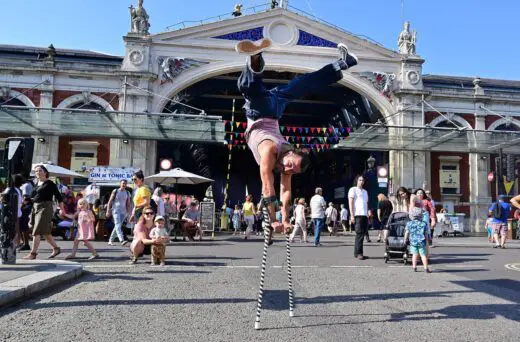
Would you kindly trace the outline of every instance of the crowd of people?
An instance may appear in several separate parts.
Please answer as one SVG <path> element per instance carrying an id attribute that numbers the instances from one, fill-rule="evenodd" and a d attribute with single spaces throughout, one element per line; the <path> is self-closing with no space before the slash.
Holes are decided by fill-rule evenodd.
<path id="1" fill-rule="evenodd" d="M 135 263 L 142 254 L 152 254 L 152 264 L 164 264 L 165 245 L 168 241 L 172 227 L 168 227 L 168 217 L 175 217 L 174 223 L 192 241 L 197 235 L 201 236 L 200 223 L 200 212 L 196 200 L 177 202 L 164 195 L 160 186 L 152 193 L 144 183 L 144 174 L 140 171 L 135 172 L 132 179 L 135 185 L 132 192 L 126 180 L 121 180 L 120 186 L 108 194 L 103 204 L 99 198 L 90 204 L 81 192 L 74 196 L 71 191 L 60 189 L 50 178 L 49 172 L 42 164 L 34 168 L 34 183 L 19 174 L 12 176 L 12 182 L 18 194 L 17 244 L 20 251 L 29 251 L 25 259 L 36 259 L 42 236 L 51 246 L 53 251 L 47 258 L 53 258 L 62 253 L 51 233 L 55 216 L 74 222 L 69 237 L 73 240 L 71 253 L 64 258 L 75 259 L 80 242 L 84 244 L 91 253 L 90 259 L 99 258 L 98 253 L 89 241 L 94 240 L 99 233 L 104 237 L 107 221 L 111 221 L 114 227 L 108 236 L 108 245 L 113 246 L 117 238 L 122 246 L 129 243 L 123 228 L 127 224 L 134 224 L 132 241 L 130 245 L 131 263 Z M 298 236 L 301 243 L 308 243 L 307 234 L 314 233 L 313 246 L 321 246 L 320 235 L 326 228 L 331 237 L 341 230 L 345 233 L 355 231 L 354 257 L 360 260 L 366 259 L 363 248 L 364 241 L 371 242 L 369 235 L 370 228 L 379 230 L 377 242 L 386 242 L 390 218 L 393 212 L 409 213 L 410 220 L 406 227 L 406 237 L 410 242 L 410 251 L 413 256 L 412 264 L 415 268 L 419 255 L 426 266 L 433 243 L 437 221 L 435 203 L 424 189 L 416 189 L 413 193 L 404 187 L 398 188 L 395 196 L 388 197 L 381 193 L 377 195 L 377 208 L 369 208 L 368 192 L 363 188 L 365 179 L 360 175 L 348 193 L 348 203 L 338 205 L 332 202 L 325 202 L 322 188 L 317 188 L 308 205 L 305 198 L 296 198 L 289 211 L 293 228 L 289 238 L 292 243 Z M 232 228 L 235 236 L 243 231 L 244 239 L 250 239 L 252 234 L 262 235 L 262 200 L 256 206 L 251 195 L 247 195 L 242 205 L 235 205 L 233 209 L 223 206 L 221 227 Z M 510 212 L 515 209 L 514 216 L 517 220 L 520 212 L 520 195 L 511 199 L 511 204 L 505 202 L 503 196 L 499 196 L 499 200 L 491 205 L 486 223 L 489 240 L 495 248 L 505 248 Z M 279 221 L 282 214 L 280 209 L 276 214 Z M 32 246 L 28 243 L 32 234 Z"/>

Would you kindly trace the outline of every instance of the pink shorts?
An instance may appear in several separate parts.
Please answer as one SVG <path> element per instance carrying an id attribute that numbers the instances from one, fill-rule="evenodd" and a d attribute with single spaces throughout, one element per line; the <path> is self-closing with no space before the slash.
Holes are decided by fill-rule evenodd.
<path id="1" fill-rule="evenodd" d="M 507 224 L 503 223 L 495 223 L 491 226 L 493 227 L 493 231 L 495 234 L 499 234 L 501 236 L 505 236 L 507 233 Z"/>

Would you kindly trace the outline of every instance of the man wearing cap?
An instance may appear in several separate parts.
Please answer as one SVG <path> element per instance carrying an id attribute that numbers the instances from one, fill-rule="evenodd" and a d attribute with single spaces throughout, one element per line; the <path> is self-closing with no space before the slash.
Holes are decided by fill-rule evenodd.
<path id="1" fill-rule="evenodd" d="M 189 240 L 193 241 L 195 237 L 198 233 L 201 238 L 200 225 L 199 226 L 200 217 L 200 213 L 197 207 L 197 203 L 195 201 L 191 202 L 188 210 L 186 210 L 182 218 L 182 224 L 184 237 L 187 235 Z"/>
<path id="2" fill-rule="evenodd" d="M 507 237 L 507 222 L 509 214 L 511 207 L 509 204 L 504 202 L 504 195 L 500 195 L 498 202 L 492 204 L 488 211 L 491 215 L 491 222 L 493 230 L 494 238 L 497 244 L 492 247 L 494 248 L 505 248 L 505 244 Z M 499 241 L 499 234 L 501 238 Z"/>

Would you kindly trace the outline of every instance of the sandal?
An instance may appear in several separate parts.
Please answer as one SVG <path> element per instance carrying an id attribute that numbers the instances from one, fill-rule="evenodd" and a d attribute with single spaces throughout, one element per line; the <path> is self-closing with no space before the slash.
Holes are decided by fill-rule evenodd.
<path id="1" fill-rule="evenodd" d="M 32 252 L 23 257 L 23 259 L 28 260 L 32 260 L 36 259 L 37 253 L 34 253 Z"/>
<path id="2" fill-rule="evenodd" d="M 54 249 L 52 254 L 49 257 L 48 255 L 48 259 L 52 259 L 59 255 L 61 253 L 61 249 L 62 248 L 58 247 Z"/>

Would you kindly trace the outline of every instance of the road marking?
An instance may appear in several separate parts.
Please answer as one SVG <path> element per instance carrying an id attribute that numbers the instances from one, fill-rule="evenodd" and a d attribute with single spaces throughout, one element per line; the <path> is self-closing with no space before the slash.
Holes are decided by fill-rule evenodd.
<path id="1" fill-rule="evenodd" d="M 520 273 L 520 263 L 514 263 L 510 264 L 506 264 L 505 267 L 506 268 L 510 270 L 519 271 Z"/>

